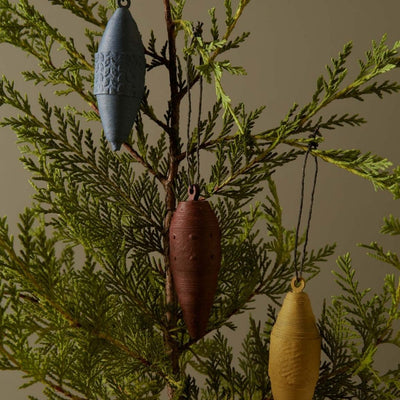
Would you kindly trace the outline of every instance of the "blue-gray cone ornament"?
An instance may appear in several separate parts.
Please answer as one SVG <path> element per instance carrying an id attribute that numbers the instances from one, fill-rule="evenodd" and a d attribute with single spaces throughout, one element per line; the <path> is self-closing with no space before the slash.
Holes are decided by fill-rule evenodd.
<path id="1" fill-rule="evenodd" d="M 107 24 L 98 51 L 95 55 L 94 93 L 97 98 L 99 111 L 105 135 L 107 139 L 111 144 L 113 150 L 119 150 L 122 144 L 127 141 L 137 115 L 144 92 L 144 85 L 146 64 L 145 60 L 144 49 L 138 28 L 129 10 L 130 0 L 126 1 L 127 5 L 122 5 L 123 1 L 118 0 L 119 7 L 114 13 Z"/>

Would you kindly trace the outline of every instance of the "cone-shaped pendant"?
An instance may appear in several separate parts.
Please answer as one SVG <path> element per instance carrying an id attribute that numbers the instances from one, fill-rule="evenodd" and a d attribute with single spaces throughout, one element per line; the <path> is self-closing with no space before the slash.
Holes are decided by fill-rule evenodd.
<path id="1" fill-rule="evenodd" d="M 178 299 L 183 312 L 183 317 L 191 337 L 197 339 L 203 337 L 206 331 L 208 321 L 216 290 L 221 260 L 221 235 L 217 218 L 207 201 L 198 200 L 199 190 L 198 185 L 194 185 L 189 188 L 189 200 L 185 202 L 180 202 L 172 218 L 169 235 L 170 241 L 170 266 Z"/>
<path id="2" fill-rule="evenodd" d="M 145 63 L 144 49 L 137 26 L 128 8 L 130 1 L 128 1 L 128 6 L 121 6 L 121 1 L 119 1 L 120 6 L 111 17 L 107 25 L 95 57 L 95 70 L 94 93 L 97 97 L 99 111 L 106 138 L 111 144 L 113 150 L 119 150 L 122 144 L 126 142 L 136 118 L 144 92 Z"/>
<path id="3" fill-rule="evenodd" d="M 272 331 L 270 345 L 269 372 L 274 400 L 312 400 L 319 373 L 321 346 L 321 338 L 318 331 L 308 295 L 303 292 L 305 282 L 302 278 L 298 287 L 296 285 L 296 278 L 292 278 L 292 291 L 287 294 Z"/>

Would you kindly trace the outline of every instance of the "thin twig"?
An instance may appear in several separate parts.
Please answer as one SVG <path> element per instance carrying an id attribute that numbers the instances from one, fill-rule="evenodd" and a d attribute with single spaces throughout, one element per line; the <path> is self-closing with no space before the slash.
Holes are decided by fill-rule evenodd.
<path id="1" fill-rule="evenodd" d="M 262 163 L 266 156 L 274 150 L 280 143 L 280 138 L 278 137 L 266 150 L 262 151 L 259 155 L 254 158 L 246 165 L 236 172 L 232 174 L 227 178 L 219 185 L 217 185 L 213 188 L 212 193 L 215 194 L 219 192 L 222 188 L 228 185 L 235 179 L 241 175 L 248 172 L 256 166 L 261 163 Z"/>
<path id="2" fill-rule="evenodd" d="M 222 39 L 223 40 L 228 40 L 230 36 L 234 30 L 243 12 L 245 7 L 248 5 L 249 1 L 247 1 L 239 6 L 233 19 L 232 24 L 228 26 L 226 31 Z M 209 58 L 209 62 L 213 62 L 223 50 L 223 47 L 218 47 Z M 190 88 L 192 88 L 200 79 L 201 74 L 199 72 L 193 79 L 190 83 Z M 179 93 L 179 97 L 182 98 L 185 96 L 188 90 L 189 86 L 184 87 Z"/>
<path id="3" fill-rule="evenodd" d="M 144 98 L 143 102 L 142 100 L 141 110 L 143 113 L 145 115 L 159 126 L 167 133 L 170 135 L 172 134 L 172 131 L 170 127 L 156 116 L 153 109 L 148 103 L 147 98 Z"/>
<path id="4" fill-rule="evenodd" d="M 166 181 L 166 177 L 165 177 L 161 174 L 152 168 L 152 166 L 141 157 L 135 149 L 133 149 L 131 145 L 127 143 L 123 143 L 124 148 L 127 150 L 134 159 L 145 167 L 148 171 L 150 173 L 156 177 L 163 185 Z"/>
<path id="5" fill-rule="evenodd" d="M 126 149 L 135 160 L 141 164 L 164 185 L 166 181 L 166 177 L 157 171 L 153 169 L 153 167 L 143 159 L 140 155 L 130 144 L 125 142 L 123 145 L 125 149 Z M 147 107 L 142 111 L 147 115 L 154 121 L 161 126 L 164 130 L 168 130 L 170 128 L 164 124 L 155 117 L 154 113 L 149 113 L 149 107 Z M 93 104 L 91 104 L 92 109 L 99 115 L 99 109 Z"/>
<path id="6" fill-rule="evenodd" d="M 160 55 L 145 48 L 144 50 L 145 54 L 159 61 L 168 68 L 170 63 L 168 59 Z"/>
<path id="7" fill-rule="evenodd" d="M 179 161 L 176 161 L 180 151 L 179 129 L 180 131 L 180 104 L 177 62 L 176 45 L 176 33 L 174 21 L 172 19 L 170 0 L 163 0 L 165 11 L 165 19 L 168 39 L 169 73 L 170 96 L 169 105 L 169 109 L 170 117 L 169 122 L 170 130 L 167 132 L 169 136 L 169 164 L 168 177 L 164 186 L 166 193 L 166 208 L 167 212 L 164 221 L 163 243 L 164 247 L 164 262 L 166 271 L 165 290 L 167 310 L 166 315 L 169 331 L 175 331 L 177 324 L 177 300 L 174 288 L 169 258 L 170 247 L 169 238 L 169 230 L 172 218 L 176 205 L 176 197 L 174 189 L 174 185 L 178 174 Z M 180 366 L 179 362 L 180 354 L 180 350 L 176 341 L 169 332 L 165 337 L 165 345 L 170 358 L 173 376 L 179 379 L 180 374 Z M 169 400 L 175 398 L 175 387 L 169 383 L 167 388 Z"/>
<path id="8" fill-rule="evenodd" d="M 219 138 L 215 139 L 205 142 L 201 143 L 199 146 L 200 149 L 206 149 L 211 148 L 219 143 L 228 142 L 236 138 L 236 136 L 226 136 Z M 181 162 L 182 161 L 186 158 L 187 153 L 188 152 L 184 151 L 177 156 L 177 161 Z M 193 147 L 190 151 L 189 154 L 190 155 L 194 154 L 197 150 L 197 149 Z"/>
<path id="9" fill-rule="evenodd" d="M 89 400 L 89 399 L 73 394 L 62 386 L 55 383 L 46 378 L 42 378 L 38 380 L 45 385 L 48 386 L 72 400 Z M 0 345 L 0 353 L 4 355 L 17 369 L 23 372 L 29 376 L 33 376 L 31 372 L 24 368 L 18 360 L 11 354 L 7 351 L 3 345 Z"/>

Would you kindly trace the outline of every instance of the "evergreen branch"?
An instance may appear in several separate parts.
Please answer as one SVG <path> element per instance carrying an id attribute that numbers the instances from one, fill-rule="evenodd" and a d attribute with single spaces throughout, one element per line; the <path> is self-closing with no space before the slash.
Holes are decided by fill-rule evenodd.
<path id="1" fill-rule="evenodd" d="M 29 270 L 29 268 L 17 255 L 14 250 L 7 241 L 5 241 L 3 237 L 0 236 L 0 245 L 2 249 L 7 253 L 10 259 L 15 265 L 19 267 L 23 274 L 29 281 L 35 289 L 39 296 L 43 298 L 56 310 L 60 313 L 64 319 L 68 322 L 71 327 L 80 327 L 81 325 L 55 302 L 50 298 L 44 294 L 41 287 L 35 278 Z"/>
<path id="2" fill-rule="evenodd" d="M 250 315 L 250 326 L 249 331 L 242 345 L 242 351 L 240 352 L 239 365 L 246 377 L 246 392 L 248 392 L 248 399 L 259 398 L 265 400 L 270 399 L 269 395 L 271 390 L 268 372 L 269 348 L 270 336 L 273 323 L 276 319 L 276 314 L 274 309 L 268 305 L 268 319 L 263 330 L 261 328 L 261 323 L 255 321 Z"/>
<path id="3" fill-rule="evenodd" d="M 142 101 L 141 107 L 141 111 L 154 122 L 159 126 L 167 133 L 172 136 L 172 131 L 170 126 L 159 119 L 156 115 L 152 106 L 148 103 L 148 99 L 149 91 L 145 91 L 145 94 Z"/>
<path id="4" fill-rule="evenodd" d="M 316 128 L 332 130 L 337 127 L 341 127 L 345 125 L 356 126 L 360 126 L 366 122 L 364 118 L 358 116 L 358 114 L 350 115 L 346 113 L 346 114 L 339 116 L 335 114 L 325 120 L 321 117 L 316 123 L 306 128 L 303 132 L 314 132 Z M 257 143 L 265 142 L 266 145 L 270 144 L 276 137 L 281 136 L 284 138 L 288 136 L 291 128 L 285 127 L 283 121 L 281 126 L 274 128 L 255 134 L 251 135 L 251 140 Z M 225 145 L 237 139 L 237 134 L 232 135 L 220 134 L 217 138 L 203 141 L 199 147 L 201 149 L 212 150 L 221 144 Z M 300 140 L 296 141 L 288 139 L 283 139 L 282 142 L 291 145 L 295 143 L 304 144 L 304 146 L 298 148 L 306 150 L 306 143 L 304 143 Z M 186 150 L 177 157 L 180 162 L 186 158 Z M 189 148 L 189 155 L 192 155 L 197 150 L 194 148 Z M 248 129 L 247 125 L 243 125 L 244 129 Z"/>
<path id="5" fill-rule="evenodd" d="M 134 159 L 145 167 L 147 171 L 153 175 L 164 185 L 166 181 L 166 177 L 165 177 L 158 172 L 153 169 L 150 164 L 146 162 L 132 146 L 127 143 L 122 144 L 124 147 Z"/>
<path id="6" fill-rule="evenodd" d="M 230 184 L 233 180 L 242 175 L 247 173 L 259 164 L 263 162 L 268 155 L 277 147 L 281 139 L 277 138 L 267 149 L 262 151 L 248 163 L 240 169 L 227 177 L 224 181 L 213 188 L 211 192 L 213 195 L 221 191 L 221 189 Z"/>
<path id="7" fill-rule="evenodd" d="M 393 331 L 393 323 L 400 318 L 400 282 L 396 288 L 394 275 L 386 275 L 383 293 L 381 296 L 375 295 L 368 298 L 367 295 L 371 289 L 359 290 L 359 283 L 354 279 L 355 271 L 352 267 L 350 257 L 347 253 L 345 256 L 338 259 L 338 265 L 342 273 L 333 272 L 337 278 L 338 285 L 342 288 L 344 293 L 337 298 L 344 303 L 344 308 L 350 315 L 347 319 L 354 327 L 363 341 L 363 347 L 362 351 L 366 353 L 370 350 L 371 352 L 368 364 L 364 367 L 362 359 L 357 371 L 361 371 L 372 363 L 373 355 L 378 345 L 384 342 L 390 342 Z"/>
<path id="8" fill-rule="evenodd" d="M 72 59 L 80 61 L 87 70 L 93 71 L 93 66 L 86 60 L 85 56 L 76 49 L 73 39 L 67 39 L 48 23 L 44 16 L 37 11 L 35 7 L 30 4 L 28 0 L 20 0 L 19 5 L 15 6 L 7 0 L 2 0 L 0 4 L 0 10 L 4 10 L 1 15 L 2 18 L 1 29 L 11 29 L 16 35 L 11 37 L 0 30 L 0 38 L 24 50 L 29 52 L 41 61 L 45 61 L 49 67 L 54 67 L 51 60 L 50 55 L 51 48 L 54 41 L 59 43 L 62 49 L 64 49 Z M 8 22 L 6 18 L 11 16 L 10 11 L 26 23 L 20 26 L 16 20 L 10 17 Z M 25 39 L 21 32 L 25 34 L 27 38 L 31 37 L 36 38 L 30 43 L 29 39 Z M 50 44 L 46 44 L 46 36 L 51 38 Z M 35 48 L 43 50 L 38 52 Z"/>
<path id="9" fill-rule="evenodd" d="M 166 378 L 165 373 L 139 354 L 128 348 L 124 343 L 119 340 L 114 338 L 109 334 L 105 332 L 95 330 L 85 324 L 81 323 L 68 312 L 64 308 L 48 295 L 44 291 L 38 282 L 29 270 L 29 266 L 17 255 L 9 242 L 5 241 L 1 235 L 0 238 L 0 246 L 8 255 L 16 267 L 17 265 L 23 274 L 34 288 L 39 297 L 49 304 L 49 305 L 63 317 L 71 328 L 86 330 L 91 335 L 105 340 L 124 352 L 130 357 L 138 361 L 145 366 L 158 373 L 162 377 Z M 39 301 L 38 305 L 44 308 L 44 304 Z"/>
<path id="10" fill-rule="evenodd" d="M 378 260 L 386 263 L 393 266 L 397 269 L 400 270 L 400 260 L 397 254 L 390 251 L 385 251 L 382 246 L 380 246 L 377 242 L 373 242 L 369 245 L 365 244 L 361 244 L 360 246 L 369 250 L 373 252 L 371 252 L 366 253 L 370 256 Z"/>
<path id="11" fill-rule="evenodd" d="M 391 50 L 386 46 L 386 36 L 385 34 L 378 45 L 373 41 L 373 50 L 367 53 L 367 62 L 359 61 L 362 69 L 356 80 L 344 88 L 339 90 L 339 86 L 344 79 L 347 73 L 344 64 L 351 52 L 352 43 L 345 45 L 343 53 L 339 53 L 339 60 L 334 60 L 335 70 L 333 71 L 328 68 L 330 75 L 330 82 L 328 83 L 321 78 L 318 80 L 317 91 L 314 96 L 312 106 L 307 114 L 300 120 L 299 125 L 301 127 L 316 114 L 332 102 L 339 99 L 353 98 L 361 100 L 363 95 L 370 94 L 375 94 L 381 97 L 384 92 L 389 93 L 398 92 L 400 89 L 400 85 L 395 83 L 392 84 L 387 81 L 380 85 L 373 84 L 361 90 L 360 88 L 367 83 L 378 76 L 400 66 L 400 57 L 396 56 L 400 47 L 400 42 L 396 42 Z M 317 103 L 322 87 L 327 91 L 321 103 Z"/>
<path id="12" fill-rule="evenodd" d="M 179 153 L 180 147 L 179 129 L 180 125 L 180 103 L 178 75 L 176 43 L 176 26 L 173 20 L 172 11 L 176 14 L 176 7 L 172 7 L 169 0 L 163 0 L 168 42 L 168 55 L 169 63 L 168 67 L 169 75 L 170 97 L 168 109 L 168 120 L 170 129 L 167 132 L 169 139 L 169 150 L 168 175 L 167 180 L 164 186 L 166 193 L 166 214 L 164 218 L 164 230 L 163 234 L 164 256 L 164 260 L 166 272 L 165 285 L 166 306 L 167 306 L 166 318 L 169 330 L 174 331 L 177 325 L 177 301 L 176 294 L 174 290 L 172 274 L 170 267 L 169 254 L 169 230 L 173 213 L 176 206 L 176 198 L 174 190 L 175 181 L 178 174 L 178 164 L 177 157 Z M 180 354 L 178 344 L 171 334 L 165 335 L 166 348 L 170 358 L 173 376 L 178 380 L 181 373 L 179 362 Z M 168 398 L 171 400 L 175 397 L 176 386 L 168 382 Z M 180 10 L 182 11 L 184 6 L 184 0 L 176 3 L 177 7 L 182 6 Z"/>
<path id="13" fill-rule="evenodd" d="M 392 165 L 388 160 L 372 154 L 371 153 L 361 154 L 361 152 L 357 150 L 348 150 L 344 151 L 338 150 L 333 150 L 329 151 L 315 151 L 312 153 L 325 161 L 329 162 L 354 174 L 362 177 L 371 181 L 376 189 L 381 189 L 390 191 L 396 199 L 400 197 L 400 171 L 397 167 L 392 173 L 387 172 L 388 168 Z"/>
<path id="14" fill-rule="evenodd" d="M 375 342 L 376 346 L 383 343 L 393 343 L 400 347 L 400 341 L 390 340 L 393 333 L 393 325 L 396 321 L 400 319 L 400 281 L 399 279 L 396 289 L 394 286 L 394 279 L 395 279 L 394 275 L 388 275 L 386 278 L 386 282 L 388 282 L 394 289 L 391 294 L 392 298 L 391 297 L 392 302 L 391 307 L 389 314 L 389 317 L 386 322 L 386 325 Z"/>
<path id="15" fill-rule="evenodd" d="M 373 361 L 378 347 L 383 343 L 392 343 L 396 345 L 396 338 L 393 338 L 393 325 L 400 315 L 399 307 L 400 301 L 400 285 L 396 287 L 393 274 L 386 276 L 382 295 L 367 295 L 369 290 L 360 290 L 354 277 L 356 272 L 351 266 L 349 254 L 337 260 L 342 273 L 333 273 L 338 277 L 337 282 L 345 293 L 335 298 L 332 307 L 324 307 L 320 326 L 320 330 L 323 341 L 323 350 L 329 360 L 322 364 L 315 398 L 362 398 L 362 393 L 377 399 L 381 398 L 382 393 L 389 394 L 388 399 L 393 399 L 394 392 L 391 384 L 395 376 L 388 373 L 381 375 L 373 369 Z M 357 386 L 354 381 L 355 375 L 363 382 Z"/>
<path id="16" fill-rule="evenodd" d="M 249 4 L 251 0 L 240 0 L 236 11 L 234 16 L 229 19 L 229 23 L 223 36 L 221 40 L 217 40 L 221 45 L 217 46 L 211 55 L 206 57 L 211 65 L 219 55 L 229 47 L 225 45 L 230 37 L 244 11 L 245 7 Z M 188 89 L 193 87 L 200 79 L 201 73 L 196 74 L 188 85 L 179 92 L 179 99 L 183 98 L 187 93 Z M 243 40 L 236 40 L 237 44 Z"/>
<path id="17" fill-rule="evenodd" d="M 77 163 L 85 163 L 91 170 L 96 172 L 107 185 L 114 190 L 116 194 L 134 209 L 140 213 L 141 211 L 132 200 L 103 170 L 99 167 L 94 158 L 84 154 L 81 146 L 78 148 L 69 142 L 66 138 L 59 134 L 45 121 L 41 121 L 37 116 L 32 113 L 28 100 L 19 94 L 15 89 L 13 83 L 3 80 L 0 86 L 0 102 L 6 103 L 23 112 L 26 115 L 18 120 L 11 119 L 1 123 L 2 126 L 9 125 L 20 128 L 22 126 L 29 129 L 35 128 L 42 129 L 54 140 L 60 140 L 63 145 L 63 151 L 71 154 Z M 157 226 L 153 221 L 149 221 L 152 225 Z"/>
<path id="18" fill-rule="evenodd" d="M 381 229 L 381 233 L 385 234 L 396 235 L 400 235 L 400 220 L 392 215 L 391 214 L 388 218 L 384 218 L 384 224 Z"/>
<path id="19" fill-rule="evenodd" d="M 52 67 L 49 71 L 49 77 L 47 78 L 42 74 L 38 74 L 32 71 L 28 71 L 22 72 L 26 80 L 33 80 L 37 84 L 44 82 L 47 84 L 51 84 L 55 86 L 60 85 L 64 85 L 68 88 L 65 90 L 60 90 L 56 91 L 56 95 L 67 95 L 74 92 L 80 96 L 90 107 L 98 116 L 99 112 L 94 95 L 90 92 L 85 90 L 81 84 L 79 83 L 79 79 L 75 79 L 68 71 L 66 76 L 64 73 L 65 68 L 58 68 Z M 81 113 L 83 115 L 85 114 Z"/>
<path id="20" fill-rule="evenodd" d="M 153 369 L 163 377 L 167 377 L 166 376 L 163 371 L 159 370 L 158 368 L 154 368 L 154 367 L 150 361 L 146 360 L 146 359 L 130 349 L 124 343 L 119 340 L 114 338 L 108 334 L 104 332 L 98 332 L 94 334 L 100 338 L 105 340 L 124 352 L 125 353 L 132 358 L 139 361 L 145 366 L 151 369 Z"/>
<path id="21" fill-rule="evenodd" d="M 123 143 L 125 148 L 135 160 L 144 166 L 148 172 L 155 176 L 162 184 L 166 184 L 166 177 L 154 169 L 152 167 L 129 143 Z M 161 121 L 156 117 L 152 108 L 148 105 L 147 101 L 147 97 L 145 94 L 145 100 L 143 101 L 141 110 L 152 120 L 162 127 L 166 132 L 170 131 L 169 127 Z M 92 105 L 92 109 L 93 108 L 97 115 L 99 115 L 99 111 L 96 106 Z"/>
<path id="22" fill-rule="evenodd" d="M 89 399 L 75 395 L 66 389 L 62 386 L 55 383 L 50 380 L 43 377 L 35 377 L 36 380 L 49 387 L 55 391 L 59 393 L 72 400 L 89 400 Z M 36 371 L 31 371 L 26 368 L 19 362 L 17 360 L 14 356 L 7 351 L 3 345 L 0 345 L 0 353 L 4 355 L 10 362 L 14 364 L 15 368 L 23 372 L 29 376 L 33 374 Z"/>
<path id="23" fill-rule="evenodd" d="M 67 10 L 68 10 L 78 17 L 83 19 L 88 22 L 95 25 L 100 28 L 104 29 L 106 25 L 106 10 L 103 6 L 99 6 L 99 11 L 102 16 L 100 19 L 96 18 L 93 11 L 98 4 L 98 2 L 96 1 L 90 4 L 88 0 L 76 0 L 72 2 L 68 0 L 46 0 L 54 5 L 58 5 Z"/>
<path id="24" fill-rule="evenodd" d="M 231 100 L 223 88 L 221 80 L 222 78 L 222 71 L 218 64 L 214 64 L 214 75 L 216 92 L 217 100 L 221 102 L 226 111 L 230 113 L 235 122 L 240 134 L 244 135 L 244 131 L 242 126 L 237 117 L 231 105 Z"/>
<path id="25" fill-rule="evenodd" d="M 371 291 L 368 289 L 359 292 L 358 287 L 359 283 L 354 278 L 356 270 L 352 269 L 350 256 L 348 253 L 343 257 L 338 257 L 337 263 L 343 274 L 335 272 L 333 273 L 337 278 L 337 282 L 346 294 L 347 297 L 342 296 L 342 298 L 350 305 L 344 308 L 348 312 L 356 316 L 366 323 L 369 322 L 368 307 L 364 302 L 366 295 Z"/>
<path id="26" fill-rule="evenodd" d="M 161 65 L 163 65 L 167 67 L 168 70 L 170 63 L 166 56 L 166 45 L 164 45 L 161 51 L 160 55 L 156 49 L 156 39 L 152 30 L 151 33 L 149 41 L 148 48 L 145 48 L 145 54 L 150 56 L 153 59 L 150 65 L 147 65 L 147 70 L 150 70 L 157 67 Z"/>
<path id="27" fill-rule="evenodd" d="M 227 21 L 227 29 L 223 37 L 224 40 L 228 40 L 234 29 L 235 29 L 236 25 L 240 18 L 245 8 L 250 2 L 252 0 L 240 0 L 240 1 L 235 14 L 233 18 L 230 17 Z M 215 58 L 219 54 L 216 49 L 216 53 L 214 57 Z"/>
<path id="28" fill-rule="evenodd" d="M 345 124 L 352 126 L 357 126 L 364 123 L 364 119 L 357 115 L 349 116 L 345 114 L 341 117 L 334 116 L 325 121 L 320 117 L 318 121 L 312 124 L 312 118 L 335 100 L 351 98 L 362 100 L 367 94 L 375 94 L 381 97 L 386 93 L 390 94 L 400 91 L 400 83 L 386 81 L 381 84 L 373 83 L 366 87 L 368 82 L 387 72 L 400 67 L 400 58 L 398 54 L 400 42 L 396 42 L 391 49 L 386 44 L 386 36 L 384 36 L 378 46 L 374 41 L 372 51 L 367 52 L 367 61 L 360 61 L 361 70 L 358 76 L 354 81 L 343 88 L 340 87 L 347 75 L 345 63 L 351 53 L 352 43 L 347 43 L 337 59 L 332 59 L 333 67 L 328 66 L 329 80 L 325 80 L 323 76 L 319 77 L 317 81 L 317 87 L 310 103 L 305 106 L 296 114 L 297 104 L 293 106 L 287 115 L 281 122 L 280 126 L 266 130 L 254 136 L 256 140 L 270 140 L 280 134 L 290 143 L 289 136 L 307 132 L 313 132 L 316 127 L 323 125 L 326 130 Z"/>
<path id="29" fill-rule="evenodd" d="M 163 65 L 167 67 L 168 70 L 169 64 L 169 60 L 162 56 L 161 56 L 157 53 L 146 48 L 144 50 L 145 54 L 153 58 L 154 61 L 149 65 L 148 63 L 147 68 L 147 70 L 150 70 L 156 67 L 156 66 Z"/>
<path id="30" fill-rule="evenodd" d="M 83 80 L 91 80 L 91 74 L 89 78 L 81 76 L 81 72 L 85 70 L 91 72 L 93 71 L 93 66 L 86 60 L 85 56 L 76 49 L 73 39 L 67 39 L 48 23 L 46 19 L 26 0 L 21 0 L 18 6 L 13 5 L 7 0 L 3 0 L 0 4 L 0 41 L 4 41 L 29 53 L 39 60 L 43 73 L 38 73 L 31 71 L 27 71 L 23 73 L 26 80 L 32 80 L 37 84 L 42 83 L 56 85 L 65 85 L 67 89 L 56 92 L 60 95 L 75 92 L 82 97 L 85 102 L 97 112 L 97 109 L 93 95 L 85 90 Z M 54 65 L 52 57 L 53 47 L 55 43 L 59 43 L 61 48 L 65 50 L 70 58 L 60 68 Z M 12 14 L 17 16 L 17 19 L 12 17 Z"/>
<path id="31" fill-rule="evenodd" d="M 29 302 L 34 304 L 38 304 L 39 302 L 39 300 L 35 297 L 23 293 L 19 293 L 18 296 L 20 299 L 25 300 Z M 6 291 L 6 289 L 3 293 L 3 295 L 8 297 L 11 298 L 14 294 L 10 291 Z"/>
<path id="32" fill-rule="evenodd" d="M 314 131 L 318 128 L 322 130 L 326 129 L 329 130 L 333 130 L 338 127 L 342 127 L 346 125 L 353 127 L 360 126 L 366 123 L 365 119 L 357 114 L 353 115 L 348 115 L 350 114 L 346 113 L 340 116 L 335 114 L 325 121 L 320 117 L 318 121 L 314 125 L 309 128 L 310 131 Z"/>
<path id="33" fill-rule="evenodd" d="M 185 51 L 192 53 L 195 48 L 200 55 L 203 63 L 197 67 L 199 73 L 192 79 L 188 79 L 186 87 L 181 89 L 180 94 L 182 98 L 192 86 L 199 80 L 201 75 L 205 77 L 210 83 L 212 74 L 214 77 L 217 100 L 221 102 L 225 110 L 225 113 L 229 113 L 235 122 L 240 133 L 244 135 L 244 130 L 237 117 L 231 105 L 231 100 L 225 91 L 222 85 L 222 74 L 224 70 L 236 75 L 243 75 L 247 72 L 241 67 L 235 67 L 227 60 L 220 62 L 215 61 L 216 57 L 224 51 L 235 46 L 231 43 L 230 47 L 224 45 L 234 29 L 247 4 L 249 4 L 250 0 L 240 0 L 235 16 L 233 17 L 230 11 L 227 20 L 227 30 L 222 40 L 216 40 L 206 45 L 200 36 L 194 36 L 192 29 L 188 29 L 184 23 L 183 25 L 187 35 L 192 37 L 192 45 Z M 226 9 L 231 10 L 230 3 L 225 3 Z M 236 41 L 236 45 L 245 39 Z"/>
<path id="34" fill-rule="evenodd" d="M 328 150 L 324 151 L 316 150 L 312 150 L 312 154 L 317 157 L 338 167 L 370 181 L 373 185 L 375 189 L 380 189 L 389 191 L 393 194 L 394 198 L 400 198 L 400 168 L 398 167 L 391 172 L 388 171 L 393 164 L 386 159 L 370 153 L 363 154 L 358 150 Z M 284 143 L 306 151 L 308 146 L 296 140 L 281 140 Z"/>
<path id="35" fill-rule="evenodd" d="M 229 142 L 235 139 L 235 136 L 224 136 L 226 137 L 222 137 L 205 142 L 201 143 L 199 147 L 199 149 L 203 150 L 204 149 L 210 149 L 210 150 L 216 147 L 216 146 L 225 142 Z M 187 155 L 187 151 L 183 151 L 177 156 L 177 160 L 180 162 L 186 159 Z M 189 156 L 195 154 L 197 148 L 193 147 L 189 150 Z"/>

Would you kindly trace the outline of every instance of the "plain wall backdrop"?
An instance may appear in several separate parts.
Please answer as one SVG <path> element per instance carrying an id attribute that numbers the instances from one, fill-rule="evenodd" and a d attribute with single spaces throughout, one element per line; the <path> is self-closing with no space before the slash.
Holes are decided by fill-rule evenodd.
<path id="1" fill-rule="evenodd" d="M 241 49 L 232 51 L 233 63 L 243 65 L 248 73 L 246 77 L 224 78 L 225 86 L 234 102 L 243 101 L 249 110 L 261 105 L 268 106 L 257 126 L 260 130 L 275 126 L 285 115 L 294 102 L 305 105 L 312 96 L 318 76 L 325 72 L 324 66 L 351 40 L 355 45 L 349 64 L 349 74 L 352 78 L 358 73 L 357 58 L 364 58 L 364 52 L 370 48 L 372 39 L 378 41 L 387 32 L 389 45 L 400 39 L 400 2 L 396 0 L 252 0 L 237 27 L 237 32 L 250 31 L 251 35 Z M 385 273 L 394 271 L 365 255 L 365 250 L 358 248 L 356 243 L 369 243 L 375 239 L 394 251 L 400 250 L 398 239 L 385 237 L 379 233 L 383 218 L 391 213 L 400 217 L 399 203 L 393 200 L 389 193 L 375 192 L 370 183 L 334 166 L 321 162 L 314 213 L 310 236 L 310 248 L 316 248 L 332 242 L 337 242 L 337 256 L 350 250 L 361 286 L 378 288 L 382 286 Z M 388 158 L 396 165 L 400 163 L 399 128 L 400 94 L 380 98 L 369 96 L 365 102 L 342 101 L 327 108 L 327 113 L 358 113 L 367 119 L 368 124 L 358 128 L 343 127 L 334 131 L 322 132 L 327 137 L 321 148 L 358 148 L 365 152 L 369 151 Z M 32 190 L 28 182 L 29 174 L 23 169 L 13 133 L 8 129 L 2 129 L 0 139 L 0 216 L 9 216 L 9 223 L 14 233 L 18 215 L 31 201 Z M 37 67 L 36 60 L 7 45 L 1 45 L 0 73 L 16 81 L 16 87 L 34 101 L 41 90 L 52 103 L 54 97 L 48 88 L 37 87 L 24 82 L 19 72 Z M 297 217 L 300 186 L 301 161 L 279 169 L 276 177 L 286 225 L 294 227 Z M 159 37 L 162 44 L 166 37 L 163 16 L 163 5 L 161 0 L 134 0 L 131 9 L 146 44 L 152 28 Z M 51 6 L 50 1 L 30 0 L 33 4 L 45 12 L 49 22 L 69 36 L 75 36 L 77 44 L 83 49 L 83 22 L 58 7 Z M 319 315 L 323 299 L 339 293 L 330 270 L 335 269 L 335 256 L 322 266 L 322 273 L 308 284 L 307 291 L 313 300 L 315 314 Z M 17 389 L 22 382 L 20 372 L 0 372 L 1 399 L 22 400 L 33 394 L 41 398 L 39 385 L 22 391 Z M 216 6 L 223 21 L 223 1 L 187 0 L 187 19 L 209 21 L 207 9 Z M 153 91 L 152 99 L 156 109 L 163 109 L 167 99 L 165 95 L 168 85 L 165 74 L 154 72 L 147 75 L 147 83 Z M 378 366 L 393 366 L 399 362 L 400 354 L 383 347 L 378 355 Z M 246 315 L 234 319 L 239 325 L 238 332 L 229 336 L 238 343 L 246 329 L 248 319 Z M 254 317 L 264 319 L 267 299 L 261 297 L 255 303 Z M 76 97 L 67 99 L 61 98 L 54 100 L 61 105 L 73 102 L 78 106 L 82 104 Z M 400 69 L 382 78 L 400 81 Z M 206 90 L 208 105 L 213 99 L 213 87 Z M 0 111 L 0 118 L 14 111 L 3 107 Z"/>

